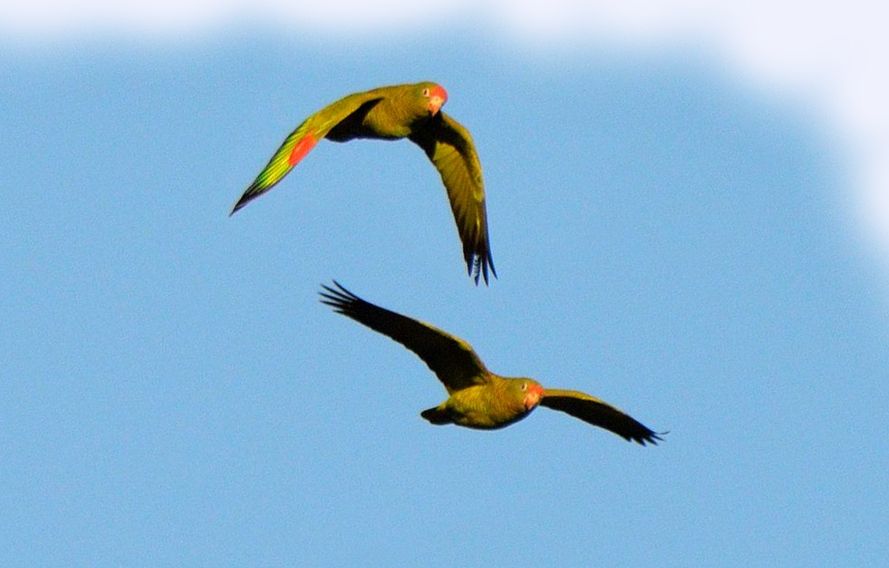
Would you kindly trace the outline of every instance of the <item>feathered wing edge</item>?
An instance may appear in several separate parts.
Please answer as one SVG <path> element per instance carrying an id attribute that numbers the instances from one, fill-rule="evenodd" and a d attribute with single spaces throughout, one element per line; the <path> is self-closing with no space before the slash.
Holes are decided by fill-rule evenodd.
<path id="1" fill-rule="evenodd" d="M 367 112 L 382 99 L 379 93 L 382 89 L 376 89 L 369 91 L 350 94 L 326 106 L 308 117 L 289 134 L 254 181 L 244 192 L 233 207 L 230 216 L 256 198 L 273 188 L 294 168 L 303 157 L 309 153 L 320 140 L 326 137 L 331 130 L 357 112 Z"/>
<path id="2" fill-rule="evenodd" d="M 464 257 L 469 275 L 474 278 L 476 285 L 482 277 L 487 286 L 490 274 L 497 278 L 491 251 L 483 181 L 481 167 L 471 135 L 465 127 L 444 112 L 439 112 L 425 127 L 419 128 L 409 136 L 410 140 L 422 148 L 439 173 L 446 190 L 463 248 Z"/>
<path id="3" fill-rule="evenodd" d="M 656 445 L 658 441 L 663 441 L 662 437 L 666 432 L 658 433 L 652 430 L 619 409 L 595 397 L 579 391 L 556 389 L 546 389 L 539 405 L 564 412 L 586 422 L 610 431 L 629 441 L 636 442 L 643 446 L 647 443 Z"/>
<path id="4" fill-rule="evenodd" d="M 263 169 L 234 205 L 229 215 L 232 215 L 253 200 L 270 190 L 286 176 L 295 165 L 290 163 L 290 157 L 298 143 L 305 145 L 303 156 L 318 142 L 308 130 L 308 119 L 291 132 L 287 137 Z"/>
<path id="5" fill-rule="evenodd" d="M 334 288 L 323 284 L 320 294 L 322 303 L 331 307 L 337 312 L 397 341 L 420 357 L 436 375 L 449 393 L 474 385 L 483 384 L 489 373 L 483 363 L 468 343 L 433 326 L 373 304 L 359 297 L 334 280 Z"/>

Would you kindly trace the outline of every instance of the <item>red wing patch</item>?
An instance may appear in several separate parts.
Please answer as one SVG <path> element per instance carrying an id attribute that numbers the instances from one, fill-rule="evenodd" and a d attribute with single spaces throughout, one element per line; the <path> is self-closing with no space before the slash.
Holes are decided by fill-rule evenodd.
<path id="1" fill-rule="evenodd" d="M 291 167 L 296 165 L 316 144 L 318 140 L 309 132 L 295 144 L 288 158 L 288 161 Z"/>

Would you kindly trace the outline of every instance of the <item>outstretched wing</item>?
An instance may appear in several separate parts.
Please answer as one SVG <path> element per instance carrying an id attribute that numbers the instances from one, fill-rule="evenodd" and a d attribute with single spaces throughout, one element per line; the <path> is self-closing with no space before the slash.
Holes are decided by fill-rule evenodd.
<path id="1" fill-rule="evenodd" d="M 597 398 L 579 391 L 556 389 L 546 389 L 540 401 L 540 405 L 564 412 L 591 424 L 608 430 L 620 436 L 629 441 L 634 441 L 644 446 L 647 442 L 655 445 L 662 439 L 659 435 L 630 416 L 613 406 Z"/>
<path id="2" fill-rule="evenodd" d="M 481 167 L 470 132 L 445 112 L 440 112 L 423 127 L 416 129 L 408 138 L 422 148 L 438 170 L 446 188 L 461 240 L 468 271 L 477 284 L 481 275 L 487 285 L 489 270 L 496 277 L 489 241 L 484 188 Z"/>
<path id="3" fill-rule="evenodd" d="M 432 326 L 375 305 L 362 299 L 334 281 L 336 289 L 322 284 L 321 302 L 332 307 L 337 312 L 347 316 L 364 325 L 397 341 L 418 355 L 436 375 L 444 385 L 449 394 L 467 387 L 486 383 L 488 372 L 484 365 L 469 344 L 460 339 Z"/>
<path id="4" fill-rule="evenodd" d="M 297 163 L 314 148 L 318 141 L 325 137 L 335 126 L 357 111 L 367 112 L 382 99 L 376 90 L 349 95 L 323 108 L 306 119 L 287 137 L 255 180 L 245 191 L 234 206 L 230 214 L 233 214 L 252 200 L 268 191 L 284 178 Z"/>

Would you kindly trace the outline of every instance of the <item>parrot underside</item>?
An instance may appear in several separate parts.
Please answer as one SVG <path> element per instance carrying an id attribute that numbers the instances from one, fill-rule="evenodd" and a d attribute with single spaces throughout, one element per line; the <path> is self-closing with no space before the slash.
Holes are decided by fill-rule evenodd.
<path id="1" fill-rule="evenodd" d="M 367 119 L 368 115 L 383 99 L 378 98 L 366 102 L 331 128 L 325 137 L 330 140 L 336 142 L 346 142 L 358 138 L 397 138 L 394 136 L 388 136 L 369 125 Z"/>

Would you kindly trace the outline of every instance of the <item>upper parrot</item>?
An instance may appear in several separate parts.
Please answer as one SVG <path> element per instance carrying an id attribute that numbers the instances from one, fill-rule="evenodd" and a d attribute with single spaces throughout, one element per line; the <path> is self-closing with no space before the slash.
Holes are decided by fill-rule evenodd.
<path id="1" fill-rule="evenodd" d="M 447 92 L 440 85 L 430 82 L 382 87 L 349 95 L 325 107 L 308 117 L 287 137 L 266 166 L 233 207 L 232 214 L 276 185 L 323 137 L 339 143 L 358 138 L 394 140 L 406 137 L 421 147 L 438 170 L 446 188 L 461 240 L 468 271 L 477 284 L 480 276 L 488 283 L 488 270 L 496 277 L 489 243 L 484 191 L 481 166 L 469 131 L 439 108 L 447 101 Z"/>
<path id="2" fill-rule="evenodd" d="M 438 406 L 422 411 L 421 416 L 433 424 L 454 424 L 475 429 L 495 429 L 504 427 L 524 418 L 539 405 L 562 411 L 591 424 L 608 430 L 631 442 L 655 444 L 662 439 L 658 434 L 620 410 L 595 397 L 578 391 L 544 388 L 535 380 L 522 377 L 516 378 L 502 377 L 488 370 L 468 343 L 432 326 L 372 304 L 360 298 L 334 281 L 336 289 L 324 285 L 320 300 L 336 311 L 396 340 L 418 355 L 437 376 L 450 396 Z"/>

